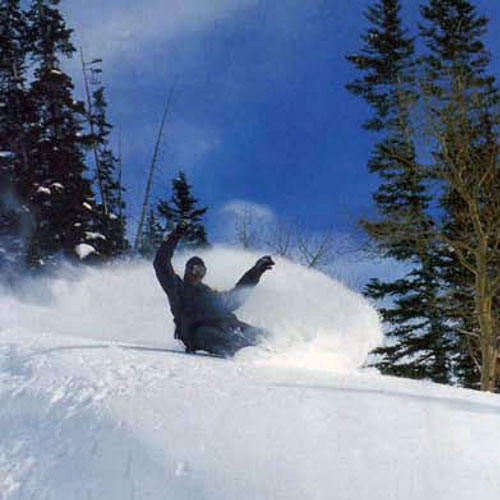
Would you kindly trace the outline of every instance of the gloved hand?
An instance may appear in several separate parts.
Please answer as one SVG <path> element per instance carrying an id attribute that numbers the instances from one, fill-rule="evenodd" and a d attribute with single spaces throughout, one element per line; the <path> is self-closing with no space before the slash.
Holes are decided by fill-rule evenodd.
<path id="1" fill-rule="evenodd" d="M 274 262 L 271 256 L 263 256 L 257 261 L 254 267 L 261 274 L 272 269 L 275 263 Z"/>
<path id="2" fill-rule="evenodd" d="M 175 237 L 180 238 L 185 234 L 189 227 L 189 223 L 185 220 L 183 219 L 175 225 L 175 227 L 171 231 L 166 233 L 163 238 L 163 241 L 168 241 L 170 237 L 174 236 Z"/>
<path id="3" fill-rule="evenodd" d="M 189 227 L 189 222 L 183 219 L 176 224 L 174 231 L 177 234 L 181 235 L 185 234 Z"/>

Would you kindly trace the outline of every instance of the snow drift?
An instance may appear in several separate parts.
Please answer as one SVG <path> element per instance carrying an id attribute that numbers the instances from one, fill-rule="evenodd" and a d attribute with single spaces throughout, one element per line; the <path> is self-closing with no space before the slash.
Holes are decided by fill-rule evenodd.
<path id="1" fill-rule="evenodd" d="M 500 493 L 498 474 L 500 466 L 500 401 L 498 397 L 438 385 L 393 379 L 372 374 L 343 374 L 229 362 L 221 359 L 117 347 L 89 348 L 91 344 L 69 339 L 63 346 L 59 335 L 15 336 L 0 332 L 0 499 L 5 500 L 196 500 L 304 500 L 384 500 L 391 499 L 420 500 L 497 500 Z"/>
<path id="2" fill-rule="evenodd" d="M 276 500 L 385 500 L 389 499 L 496 500 L 500 494 L 499 397 L 427 383 L 395 379 L 356 369 L 382 337 L 377 315 L 363 298 L 323 275 L 280 260 L 238 313 L 242 319 L 273 330 L 268 346 L 245 349 L 234 362 L 218 358 L 184 355 L 172 337 L 172 324 L 166 300 L 149 263 L 134 263 L 82 270 L 68 268 L 55 280 L 26 281 L 17 293 L 0 297 L 0 500 Z M 209 271 L 206 281 L 214 287 L 229 288 L 258 256 L 217 247 L 204 255 Z M 180 271 L 187 255 L 175 262 Z"/>

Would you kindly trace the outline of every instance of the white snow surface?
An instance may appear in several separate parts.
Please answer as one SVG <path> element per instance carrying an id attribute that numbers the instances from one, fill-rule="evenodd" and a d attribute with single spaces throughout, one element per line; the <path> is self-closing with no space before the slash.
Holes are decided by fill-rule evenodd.
<path id="1" fill-rule="evenodd" d="M 51 194 L 51 190 L 47 187 L 39 186 L 36 192 L 39 193 L 49 195 Z"/>
<path id="2" fill-rule="evenodd" d="M 63 191 L 64 189 L 64 185 L 58 182 L 53 182 L 50 186 L 58 191 Z"/>
<path id="3" fill-rule="evenodd" d="M 85 237 L 89 240 L 94 240 L 98 239 L 102 240 L 106 240 L 106 238 L 102 233 L 98 232 L 86 231 L 85 233 Z"/>
<path id="4" fill-rule="evenodd" d="M 82 243 L 77 245 L 76 244 L 74 251 L 81 261 L 82 260 L 86 258 L 91 254 L 96 252 L 95 248 L 93 246 L 86 243 Z"/>
<path id="5" fill-rule="evenodd" d="M 212 500 L 259 499 L 367 500 L 498 499 L 500 492 L 500 397 L 433 384 L 386 377 L 361 367 L 369 351 L 382 340 L 377 314 L 363 298 L 321 274 L 278 259 L 275 269 L 265 275 L 237 316 L 274 332 L 267 346 L 245 349 L 233 360 L 183 354 L 172 338 L 172 323 L 166 299 L 155 279 L 151 263 L 135 263 L 83 270 L 69 268 L 56 280 L 27 281 L 15 295 L 5 292 L 0 299 L 0 499 Z M 208 267 L 207 284 L 228 289 L 258 256 L 218 247 L 203 255 Z M 187 256 L 175 261 L 180 272 Z"/>

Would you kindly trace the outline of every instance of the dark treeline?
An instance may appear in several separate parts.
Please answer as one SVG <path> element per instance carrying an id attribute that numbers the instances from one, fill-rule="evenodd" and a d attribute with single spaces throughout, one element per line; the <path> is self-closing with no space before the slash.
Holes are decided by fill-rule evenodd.
<path id="1" fill-rule="evenodd" d="M 376 214 L 360 221 L 375 246 L 387 257 L 411 263 L 411 271 L 401 279 L 389 282 L 373 279 L 365 289 L 366 295 L 387 304 L 379 310 L 387 327 L 388 339 L 385 346 L 377 350 L 378 366 L 385 373 L 420 378 L 492 391 L 498 390 L 500 362 L 500 166 L 499 162 L 500 136 L 499 88 L 490 68 L 490 56 L 482 41 L 489 22 L 469 0 L 429 0 L 421 5 L 418 31 L 414 33 L 404 28 L 400 0 L 376 0 L 366 11 L 369 28 L 363 35 L 360 53 L 347 57 L 361 75 L 348 85 L 348 90 L 364 98 L 374 113 L 364 126 L 376 134 L 377 140 L 368 164 L 369 171 L 380 176 L 381 182 L 373 197 Z"/>
<path id="2" fill-rule="evenodd" d="M 129 254 L 130 246 L 128 241 L 120 156 L 115 154 L 111 145 L 112 126 L 108 121 L 105 89 L 100 80 L 102 71 L 100 59 L 85 61 L 82 51 L 81 58 L 86 95 L 85 102 L 75 99 L 72 78 L 61 69 L 61 60 L 74 56 L 76 51 L 71 41 L 72 30 L 68 28 L 58 7 L 59 0 L 33 0 L 27 3 L 16 0 L 0 0 L 0 270 L 3 277 L 18 275 L 23 271 L 50 269 L 62 258 L 88 263 L 101 262 Z M 150 212 L 149 231 L 141 245 L 140 254 L 147 255 L 159 244 L 158 238 L 177 218 L 176 206 L 160 201 L 160 206 Z M 184 174 L 177 181 L 185 184 L 175 202 L 187 199 L 185 218 L 191 219 L 198 233 L 190 238 L 206 245 L 206 236 L 200 219 L 207 209 L 195 210 L 197 200 L 192 197 L 189 185 Z"/>

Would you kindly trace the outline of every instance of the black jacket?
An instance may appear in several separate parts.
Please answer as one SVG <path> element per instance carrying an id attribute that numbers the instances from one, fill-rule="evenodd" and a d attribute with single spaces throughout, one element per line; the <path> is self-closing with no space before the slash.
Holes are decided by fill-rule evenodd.
<path id="1" fill-rule="evenodd" d="M 229 325 L 238 323 L 238 318 L 232 313 L 241 306 L 246 299 L 249 289 L 258 283 L 262 274 L 255 266 L 244 274 L 232 290 L 224 292 L 216 292 L 203 283 L 193 284 L 182 280 L 174 271 L 171 260 L 180 235 L 174 232 L 161 245 L 154 260 L 154 268 L 159 281 L 168 298 L 176 327 L 175 332 L 175 338 L 179 338 L 189 347 L 191 334 L 195 328 L 201 325 L 213 325 L 222 324 Z"/>

